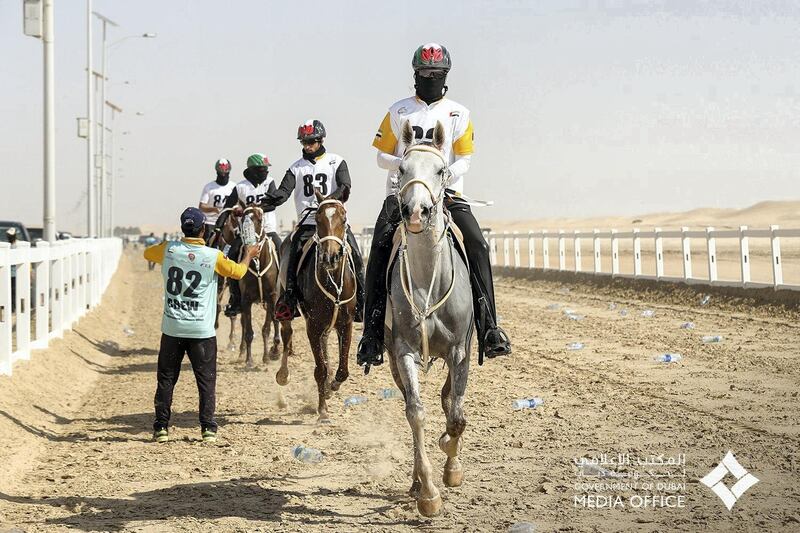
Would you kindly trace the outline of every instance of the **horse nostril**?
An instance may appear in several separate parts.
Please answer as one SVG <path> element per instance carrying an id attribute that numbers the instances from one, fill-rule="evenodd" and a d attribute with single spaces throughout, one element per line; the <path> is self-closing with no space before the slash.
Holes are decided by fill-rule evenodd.
<path id="1" fill-rule="evenodd" d="M 427 218 L 429 215 L 430 211 L 429 207 L 426 206 L 422 206 L 421 209 L 421 213 L 423 217 Z"/>
<path id="2" fill-rule="evenodd" d="M 404 204 L 402 207 L 402 214 L 404 218 L 410 218 L 412 214 L 412 210 L 410 206 L 408 204 Z"/>

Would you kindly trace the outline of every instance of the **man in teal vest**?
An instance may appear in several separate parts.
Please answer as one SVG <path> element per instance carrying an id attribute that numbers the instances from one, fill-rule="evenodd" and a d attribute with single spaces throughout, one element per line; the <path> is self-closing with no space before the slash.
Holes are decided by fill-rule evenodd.
<path id="1" fill-rule="evenodd" d="M 240 264 L 228 259 L 218 250 L 204 246 L 205 216 L 199 209 L 190 206 L 181 214 L 181 227 L 184 237 L 181 241 L 165 241 L 144 250 L 144 259 L 161 265 L 165 291 L 155 399 L 154 441 L 163 442 L 169 441 L 168 428 L 174 386 L 177 382 L 183 357 L 188 354 L 197 382 L 199 394 L 199 416 L 203 441 L 212 442 L 216 440 L 217 424 L 214 418 L 217 344 L 214 325 L 217 301 L 217 274 L 237 280 L 245 275 L 249 263 L 258 253 L 258 246 L 247 246 Z"/>

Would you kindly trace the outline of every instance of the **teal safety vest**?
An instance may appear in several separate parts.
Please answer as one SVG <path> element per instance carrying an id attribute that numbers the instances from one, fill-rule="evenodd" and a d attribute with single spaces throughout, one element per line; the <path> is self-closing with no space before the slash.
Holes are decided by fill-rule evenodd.
<path id="1" fill-rule="evenodd" d="M 162 332 L 167 335 L 182 338 L 204 339 L 216 336 L 214 325 L 216 316 L 217 294 L 217 278 L 215 267 L 219 251 L 202 245 L 190 244 L 179 241 L 169 241 L 165 247 L 162 271 L 164 282 L 164 309 L 162 323 Z"/>

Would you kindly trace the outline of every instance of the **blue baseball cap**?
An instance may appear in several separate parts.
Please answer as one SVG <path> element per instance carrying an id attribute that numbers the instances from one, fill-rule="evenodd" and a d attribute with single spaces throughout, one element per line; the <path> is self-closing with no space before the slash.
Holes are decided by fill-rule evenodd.
<path id="1" fill-rule="evenodd" d="M 205 224 L 206 218 L 202 211 L 194 207 L 187 207 L 180 216 L 182 230 L 196 230 Z"/>

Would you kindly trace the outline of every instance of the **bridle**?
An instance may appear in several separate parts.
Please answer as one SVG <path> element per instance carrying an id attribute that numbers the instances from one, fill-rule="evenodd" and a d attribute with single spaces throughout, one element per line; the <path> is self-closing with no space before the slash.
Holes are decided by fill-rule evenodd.
<path id="1" fill-rule="evenodd" d="M 354 282 L 352 295 L 345 299 L 342 298 L 346 268 L 347 265 L 355 280 L 355 268 L 349 244 L 346 238 L 346 225 L 343 225 L 343 233 L 342 238 L 335 235 L 328 235 L 321 238 L 316 230 L 313 239 L 316 246 L 314 271 L 315 281 L 319 289 L 334 304 L 334 310 L 327 331 L 335 325 L 341 305 L 347 304 L 356 297 L 357 288 Z M 340 247 L 340 252 L 343 259 L 340 262 L 338 283 L 326 268 L 327 279 L 334 289 L 335 295 L 325 288 L 319 278 L 319 271 L 318 266 L 321 260 L 322 243 L 328 241 L 335 241 Z M 335 199 L 325 199 L 317 205 L 317 213 L 325 204 L 344 208 L 343 202 Z"/>
<path id="2" fill-rule="evenodd" d="M 255 270 L 248 264 L 247 270 L 257 278 L 260 298 L 262 305 L 267 305 L 264 297 L 261 279 L 270 269 L 276 261 L 277 252 L 273 243 L 265 230 L 263 222 L 264 216 L 264 212 L 262 208 L 256 205 L 252 205 L 245 208 L 242 213 L 239 230 L 241 236 L 241 225 L 247 216 L 251 217 L 258 213 L 261 222 L 259 231 L 257 235 L 258 239 L 256 243 L 258 247 L 258 253 L 251 262 L 255 264 Z M 268 242 L 269 253 L 269 263 L 262 269 L 260 266 L 260 259 L 264 246 Z M 244 251 L 243 246 L 240 250 L 240 260 Z"/>
<path id="3" fill-rule="evenodd" d="M 426 225 L 419 231 L 415 232 L 408 230 L 405 219 L 402 226 L 406 226 L 405 231 L 414 234 L 424 233 L 430 229 L 435 213 L 443 202 L 445 191 L 445 185 L 450 176 L 446 160 L 442 152 L 433 146 L 426 144 L 415 144 L 409 146 L 405 151 L 401 160 L 405 161 L 409 155 L 414 152 L 425 152 L 434 154 L 442 161 L 444 171 L 441 173 L 440 188 L 440 193 L 435 195 L 428 182 L 422 179 L 418 178 L 411 179 L 398 188 L 395 194 L 400 212 L 402 214 L 403 203 L 402 198 L 407 189 L 414 185 L 422 185 L 428 193 L 432 204 Z"/>

